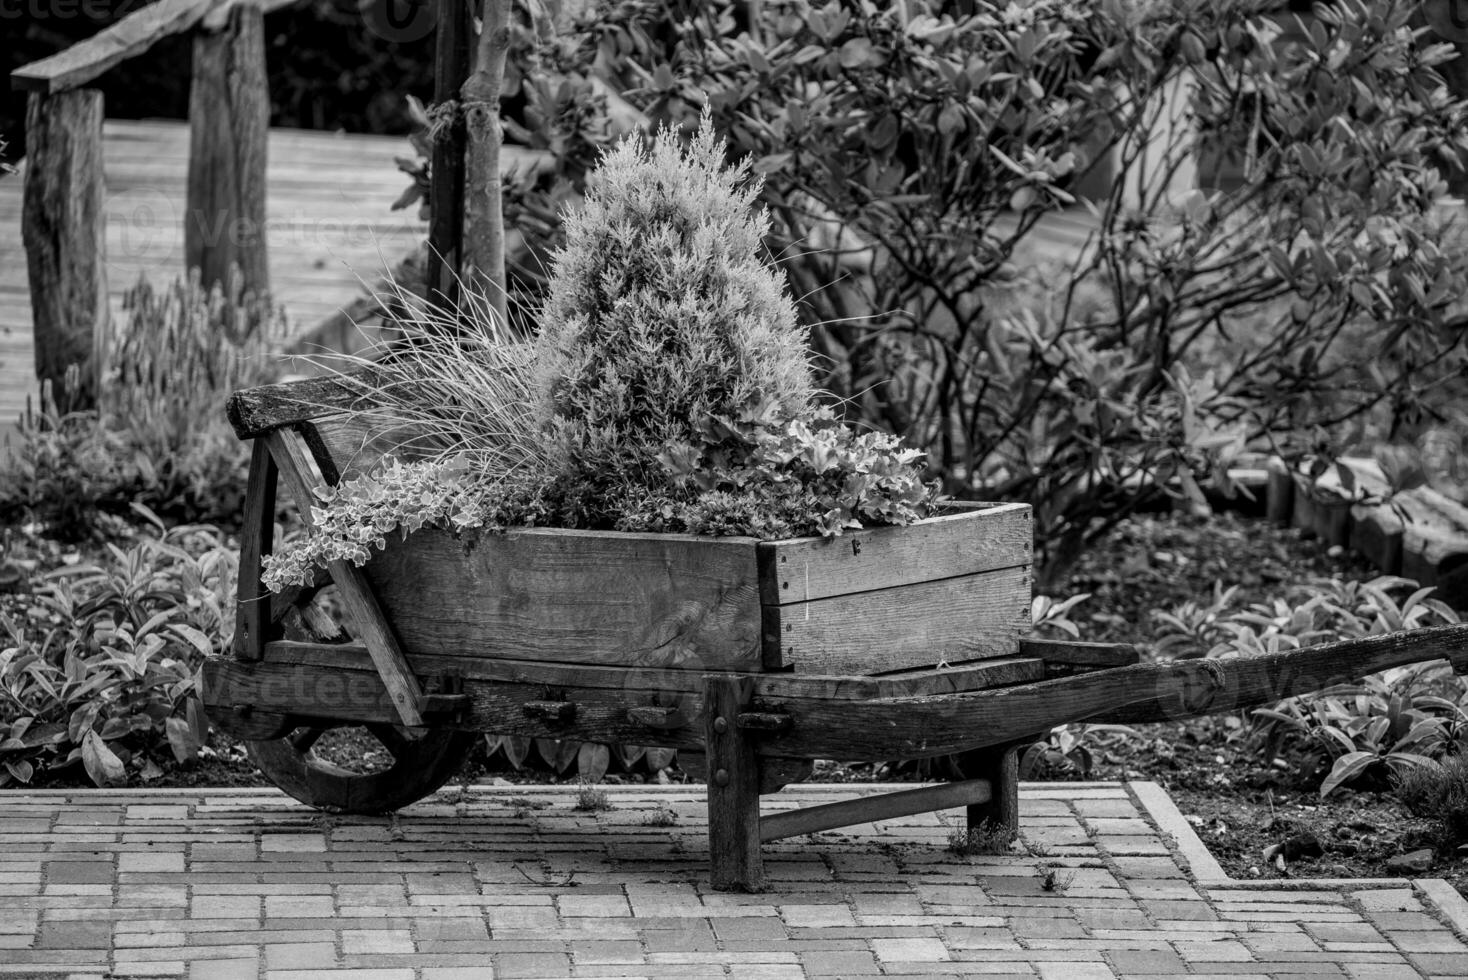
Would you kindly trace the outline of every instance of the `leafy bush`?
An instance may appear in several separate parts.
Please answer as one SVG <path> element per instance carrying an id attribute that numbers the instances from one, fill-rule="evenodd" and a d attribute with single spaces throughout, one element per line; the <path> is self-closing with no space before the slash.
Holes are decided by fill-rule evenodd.
<path id="1" fill-rule="evenodd" d="M 234 437 L 223 408 L 231 391 L 273 379 L 269 348 L 286 330 L 281 314 L 244 303 L 218 288 L 205 292 L 195 277 L 158 292 L 143 279 L 124 298 L 125 317 L 116 322 L 96 411 L 60 413 L 50 388 L 43 390 L 41 410 L 22 419 L 13 465 L 0 475 L 0 513 L 11 518 L 26 510 L 60 538 L 80 540 L 97 530 L 100 514 L 126 515 L 134 501 L 171 520 L 227 522 L 237 521 L 245 486 L 249 450 Z"/>
<path id="2" fill-rule="evenodd" d="M 0 698 L 4 703 L 0 733 L 0 785 L 31 782 L 38 766 L 52 771 L 80 762 L 97 785 L 119 785 L 135 777 L 152 778 L 162 774 L 155 758 L 169 750 L 181 764 L 195 759 L 207 736 L 207 725 L 197 695 L 197 673 L 203 658 L 222 649 L 233 629 L 236 554 L 212 527 L 184 526 L 135 542 L 126 549 L 110 544 L 97 564 L 64 566 L 45 572 L 33 601 L 18 620 L 0 616 Z"/>
<path id="3" fill-rule="evenodd" d="M 1169 492 L 1202 501 L 1201 482 L 1224 479 L 1229 458 L 1251 443 L 1299 452 L 1315 428 L 1345 440 L 1368 424 L 1386 432 L 1446 409 L 1465 358 L 1452 306 L 1465 284 L 1465 260 L 1433 206 L 1464 146 L 1465 103 L 1447 93 L 1437 72 L 1452 49 L 1418 40 L 1409 24 L 1415 3 L 1347 0 L 1320 9 L 1300 40 L 1282 38 L 1273 0 L 1075 4 L 1067 2 L 878 5 L 852 0 L 767 3 L 757 24 L 733 1 L 674 6 L 649 1 L 600 5 L 594 27 L 609 74 L 650 117 L 690 124 L 707 103 L 736 153 L 754 156 L 773 219 L 772 232 L 831 388 L 853 415 L 925 448 L 949 492 L 1034 503 L 1044 579 L 1054 582 L 1080 550 L 1149 499 Z M 1083 248 L 1057 245 L 1046 216 L 1086 192 L 1093 198 L 1094 226 Z"/>
<path id="4" fill-rule="evenodd" d="M 226 419 L 225 404 L 234 390 L 273 381 L 278 371 L 270 356 L 289 331 L 282 311 L 242 297 L 240 284 L 202 289 L 196 272 L 157 291 L 144 278 L 123 297 L 127 316 L 120 321 L 110 347 L 107 372 L 99 397 L 100 414 L 106 425 L 125 436 L 143 476 L 143 502 L 160 515 L 186 521 L 237 519 L 244 491 L 248 449 L 234 435 Z"/>
<path id="5" fill-rule="evenodd" d="M 95 412 L 60 413 L 48 383 L 42 386 L 40 414 L 27 413 L 20 422 L 18 445 L 11 447 L 6 466 L 0 470 L 0 515 L 11 521 L 26 513 L 46 526 L 51 534 L 63 540 L 80 540 L 94 531 L 102 512 L 120 512 L 142 486 L 142 475 L 123 436 L 101 424 Z"/>
<path id="6" fill-rule="evenodd" d="M 1331 759 L 1332 767 L 1320 786 L 1322 796 L 1358 780 L 1380 780 L 1390 773 L 1428 766 L 1436 759 L 1457 751 L 1468 736 L 1468 696 L 1461 682 L 1438 664 L 1403 668 L 1253 710 L 1251 736 L 1269 759 L 1288 746 L 1304 749 L 1308 757 Z M 1154 613 L 1158 629 L 1157 649 L 1177 657 L 1206 655 L 1212 657 L 1250 656 L 1305 647 L 1316 643 L 1388 633 L 1459 621 L 1454 611 L 1409 580 L 1384 575 L 1368 582 L 1324 580 L 1296 587 L 1286 596 L 1240 609 L 1233 604 L 1237 589 L 1216 590 L 1211 603 L 1189 603 L 1169 613 Z M 1398 602 L 1391 593 L 1413 590 Z"/>

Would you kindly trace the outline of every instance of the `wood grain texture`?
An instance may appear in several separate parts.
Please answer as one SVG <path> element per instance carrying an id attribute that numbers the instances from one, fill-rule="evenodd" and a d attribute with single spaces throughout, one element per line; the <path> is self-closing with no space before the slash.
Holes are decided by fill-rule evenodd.
<path id="1" fill-rule="evenodd" d="M 392 541 L 365 569 L 408 654 L 463 651 L 463 656 L 694 670 L 758 670 L 760 665 L 760 617 L 754 540 L 667 534 L 628 534 L 550 529 L 514 529 L 504 533 L 470 533 L 460 539 L 442 530 L 422 530 L 405 541 Z"/>
<path id="2" fill-rule="evenodd" d="M 278 384 L 257 386 L 236 391 L 227 402 L 227 414 L 238 438 L 243 440 L 261 436 L 278 427 L 342 413 L 359 406 L 372 393 L 374 377 L 370 372 L 354 372 L 350 374 L 306 379 Z"/>
<path id="3" fill-rule="evenodd" d="M 755 696 L 776 700 L 787 697 L 828 698 L 854 700 L 887 697 L 907 697 L 989 688 L 1044 679 L 1044 662 L 1036 658 L 1002 658 L 942 669 L 913 671 L 875 677 L 780 674 L 755 674 Z M 609 667 L 432 654 L 414 655 L 414 668 L 422 674 L 456 673 L 469 680 L 537 685 L 550 689 L 605 689 L 625 693 L 629 699 L 646 701 L 657 694 L 701 693 L 702 675 L 682 670 Z M 331 644 L 289 641 L 268 642 L 263 658 L 271 663 L 298 664 L 352 670 L 371 669 L 369 654 L 360 644 Z"/>
<path id="4" fill-rule="evenodd" d="M 902 527 L 885 527 L 846 532 L 835 538 L 810 537 L 759 544 L 761 578 L 761 601 L 767 605 L 784 605 L 1030 564 L 1034 524 L 1028 504 L 1004 504 L 985 508 L 967 509 Z"/>
<path id="5" fill-rule="evenodd" d="M 1352 521 L 1348 544 L 1351 550 L 1363 556 L 1385 574 L 1396 575 L 1402 572 L 1404 529 L 1403 522 L 1388 503 L 1378 504 L 1357 504 L 1352 506 Z"/>
<path id="6" fill-rule="evenodd" d="M 82 90 L 50 95 L 34 92 L 28 97 L 26 129 L 28 155 L 24 183 L 24 210 L 22 223 L 35 343 L 35 377 L 50 382 L 62 411 L 92 406 L 109 321 L 102 156 L 103 96 L 96 90 Z M 63 379 L 68 367 L 74 364 L 80 367 L 80 382 L 71 404 L 64 403 Z"/>
<path id="7" fill-rule="evenodd" d="M 862 674 L 994 656 L 1012 656 L 1017 652 L 1019 637 L 1029 629 L 1032 579 L 1026 566 L 780 606 L 763 606 L 765 669 L 793 669 L 803 673 Z"/>
<path id="8" fill-rule="evenodd" d="M 1422 486 L 1394 495 L 1391 501 L 1403 519 L 1401 575 L 1417 580 L 1420 585 L 1437 587 L 1440 599 L 1456 604 L 1468 599 L 1468 536 L 1468 509 L 1429 487 Z"/>
<path id="9" fill-rule="evenodd" d="M 1027 740 L 980 749 L 958 756 L 957 765 L 966 777 L 988 781 L 991 791 L 988 799 L 972 801 L 966 808 L 966 830 L 983 832 L 1003 829 L 1005 844 L 1013 840 L 1019 829 L 1019 801 L 1018 790 L 1019 750 L 1031 740 Z"/>
<path id="10" fill-rule="evenodd" d="M 928 697 L 856 702 L 786 699 L 778 706 L 796 718 L 788 732 L 761 737 L 758 750 L 761 754 L 855 759 L 873 757 L 917 758 L 949 754 L 1019 740 L 1056 725 L 1089 720 L 1125 723 L 1161 721 L 1238 710 L 1343 683 L 1392 667 L 1437 659 L 1468 662 L 1468 623 L 1388 635 L 1367 637 L 1257 657 L 1144 664 L 1006 688 Z"/>
<path id="11" fill-rule="evenodd" d="M 1094 721 L 1134 724 L 1230 711 L 1256 706 L 1340 684 L 1352 683 L 1369 674 L 1414 663 L 1446 659 L 1456 670 L 1468 664 L 1468 624 L 1455 624 L 1345 640 L 1269 655 L 1213 661 L 1224 674 L 1221 685 L 1207 676 L 1210 667 L 1189 677 L 1198 661 L 1155 664 L 1109 672 L 1096 677 L 1126 677 L 1123 671 L 1144 677 L 1138 683 L 1153 687 L 1158 696 L 1141 700 L 1129 699 L 1127 705 L 1094 717 Z"/>
<path id="12" fill-rule="evenodd" d="M 465 213 L 466 160 L 466 129 L 462 118 L 457 112 L 434 142 L 431 171 L 434 176 L 429 193 L 429 245 L 426 274 L 431 299 L 445 311 L 458 307 Z M 472 68 L 476 29 L 475 4 L 469 0 L 440 0 L 435 41 L 434 101 L 440 105 L 455 101 Z"/>
<path id="13" fill-rule="evenodd" d="M 1318 506 L 1312 491 L 1312 486 L 1308 477 L 1300 472 L 1293 475 L 1293 501 L 1291 509 L 1290 526 L 1300 530 L 1302 538 L 1310 538 L 1316 536 L 1316 511 Z"/>
<path id="14" fill-rule="evenodd" d="M 757 679 L 748 678 L 754 709 L 777 708 L 793 717 L 793 728 L 783 733 L 755 735 L 749 739 L 760 757 L 877 760 L 945 755 L 1027 739 L 1053 725 L 1082 721 L 1145 723 L 1242 709 L 1348 682 L 1387 668 L 1447 658 L 1459 669 L 1468 668 L 1468 623 L 1369 637 L 1265 656 L 1214 661 L 1194 660 L 1116 668 L 1079 676 L 978 692 L 866 701 L 779 697 L 776 705 L 755 694 Z M 377 673 L 358 655 L 360 667 L 276 661 L 277 651 L 299 653 L 272 642 L 260 663 L 213 657 L 205 663 L 209 707 L 248 703 L 273 712 L 312 714 L 345 720 L 395 722 L 396 712 Z M 656 732 L 629 723 L 627 707 L 673 697 L 632 688 L 562 686 L 556 693 L 578 707 L 570 724 L 526 717 L 522 705 L 545 696 L 544 682 L 486 681 L 465 677 L 470 710 L 451 727 L 531 736 L 697 748 L 706 736 L 701 726 Z M 687 718 L 704 719 L 702 692 L 675 694 Z"/>
<path id="15" fill-rule="evenodd" d="M 762 891 L 765 881 L 761 855 L 761 824 L 759 806 L 759 763 L 752 743 L 736 722 L 737 715 L 747 706 L 753 693 L 752 679 L 723 675 L 709 675 L 706 679 L 705 702 L 707 706 L 705 733 L 708 798 L 708 830 L 712 885 L 717 890 Z"/>
<path id="16" fill-rule="evenodd" d="M 767 815 L 760 820 L 760 841 L 770 841 L 895 818 L 963 806 L 975 806 L 989 801 L 992 795 L 992 785 L 985 779 L 975 779 L 897 792 L 864 796 L 838 802 Z"/>
<path id="17" fill-rule="evenodd" d="M 239 0 L 161 0 L 138 10 L 88 38 L 44 59 L 22 66 L 11 73 L 12 86 L 42 93 L 59 93 L 85 84 L 121 61 L 143 53 L 161 39 L 191 30 L 208 16 L 219 16 Z M 267 13 L 291 5 L 300 0 L 253 0 Z"/>
<path id="18" fill-rule="evenodd" d="M 1022 656 L 1042 658 L 1048 664 L 1084 667 L 1109 667 L 1128 666 L 1139 662 L 1140 655 L 1136 647 L 1131 644 L 1059 640 L 1026 636 L 1019 639 L 1019 651 Z"/>
<path id="19" fill-rule="evenodd" d="M 545 685 L 502 681 L 486 682 L 465 677 L 462 690 L 469 700 L 462 714 L 433 720 L 433 727 L 521 736 L 699 749 L 703 748 L 703 697 L 701 692 L 653 695 L 608 688 L 560 688 L 554 693 L 576 706 L 573 717 L 564 719 L 527 714 L 524 705 L 544 699 Z M 262 710 L 306 720 L 314 719 L 356 724 L 400 724 L 397 709 L 370 659 L 362 658 L 351 668 L 270 661 L 250 662 L 213 657 L 205 663 L 206 705 L 212 719 L 218 714 L 221 728 L 230 721 L 223 713 L 236 704 L 255 704 Z M 679 700 L 694 724 L 679 729 L 650 730 L 629 720 L 626 713 L 639 699 L 645 702 Z M 425 671 L 423 680 L 434 676 Z"/>
<path id="20" fill-rule="evenodd" d="M 412 727 L 422 726 L 423 691 L 410 669 L 391 626 L 373 593 L 371 585 L 362 569 L 340 560 L 328 562 L 327 568 L 347 615 L 351 632 L 367 649 L 395 707 L 402 724 Z M 310 509 L 314 500 L 312 489 L 324 484 L 315 461 L 298 433 L 288 429 L 276 429 L 265 437 L 282 479 L 296 500 L 304 523 L 311 524 Z"/>
<path id="21" fill-rule="evenodd" d="M 234 650 L 236 656 L 248 660 L 261 660 L 272 622 L 270 593 L 261 582 L 263 556 L 272 553 L 278 471 L 268 445 L 262 438 L 253 444 L 242 524 L 237 592 L 238 596 Z"/>
<path id="22" fill-rule="evenodd" d="M 270 103 L 266 73 L 263 15 L 256 0 L 245 0 L 231 7 L 222 30 L 216 33 L 202 31 L 195 35 L 189 112 L 191 141 L 186 210 L 183 219 L 186 268 L 199 268 L 203 286 L 228 285 L 236 268 L 245 297 L 263 301 L 271 295 L 266 247 L 266 173 Z M 237 332 L 253 329 L 254 324 L 230 324 Z"/>

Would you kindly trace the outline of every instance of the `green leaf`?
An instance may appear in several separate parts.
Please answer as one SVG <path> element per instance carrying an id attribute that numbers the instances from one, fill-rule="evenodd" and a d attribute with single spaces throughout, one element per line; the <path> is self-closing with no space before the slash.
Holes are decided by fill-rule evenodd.
<path id="1" fill-rule="evenodd" d="M 97 786 L 103 788 L 126 785 L 126 773 L 123 763 L 94 730 L 88 730 L 83 739 L 81 748 L 83 764 L 88 775 Z"/>
<path id="2" fill-rule="evenodd" d="M 600 743 L 584 742 L 579 745 L 576 758 L 578 775 L 581 779 L 591 782 L 599 782 L 605 777 L 610 764 L 611 754 L 607 745 Z"/>
<path id="3" fill-rule="evenodd" d="M 660 771 L 672 765 L 676 758 L 676 749 L 662 747 L 649 747 L 645 756 L 649 770 L 656 772 Z"/>
<path id="4" fill-rule="evenodd" d="M 195 627 L 184 623 L 176 623 L 171 625 L 170 630 L 176 635 L 187 642 L 204 657 L 210 657 L 213 652 L 213 643 L 207 635 Z"/>
<path id="5" fill-rule="evenodd" d="M 193 730 L 185 719 L 172 715 L 165 720 L 165 730 L 168 742 L 175 758 L 181 764 L 191 764 L 197 761 L 200 745 L 195 739 Z"/>
<path id="6" fill-rule="evenodd" d="M 1338 758 L 1335 762 L 1330 773 L 1322 783 L 1320 793 L 1322 799 L 1343 784 L 1351 781 L 1363 774 L 1369 767 L 1379 761 L 1380 757 L 1374 753 L 1357 751 L 1349 753 Z"/>
<path id="7" fill-rule="evenodd" d="M 842 67 L 849 70 L 879 66 L 885 62 L 885 56 L 876 50 L 869 39 L 862 37 L 857 37 L 849 40 L 842 45 L 839 52 L 839 62 Z"/>

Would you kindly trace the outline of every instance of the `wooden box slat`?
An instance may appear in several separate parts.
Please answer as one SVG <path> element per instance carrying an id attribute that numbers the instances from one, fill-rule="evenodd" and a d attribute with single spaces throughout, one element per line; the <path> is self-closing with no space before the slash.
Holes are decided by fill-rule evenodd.
<path id="1" fill-rule="evenodd" d="M 621 534 L 553 529 L 526 529 L 467 535 L 460 539 L 445 531 L 424 529 L 405 540 L 394 540 L 365 567 L 403 647 L 409 652 L 696 670 L 760 670 L 760 614 L 754 540 L 666 534 Z"/>
<path id="2" fill-rule="evenodd" d="M 1012 658 L 995 658 L 938 669 L 929 668 L 872 676 L 767 673 L 756 678 L 755 696 L 776 700 L 793 697 L 856 700 L 928 696 L 1012 685 L 1046 679 L 1046 662 L 1036 656 Z M 487 656 L 466 657 L 425 654 L 414 658 L 414 666 L 421 675 L 447 674 L 471 681 L 536 685 L 557 690 L 597 688 L 623 691 L 632 706 L 637 692 L 660 692 L 667 695 L 698 694 L 703 690 L 703 674 L 691 671 L 495 659 Z M 345 670 L 374 670 L 366 649 L 357 643 L 328 644 L 312 642 L 276 641 L 266 644 L 263 659 L 274 664 L 295 664 Z"/>
<path id="3" fill-rule="evenodd" d="M 866 674 L 928 664 L 1015 655 L 1019 648 L 1019 637 L 1030 628 L 1031 575 L 1028 565 L 787 605 L 764 607 L 764 669 L 830 674 Z"/>
<path id="4" fill-rule="evenodd" d="M 806 538 L 760 543 L 761 599 L 767 605 L 784 605 L 1030 564 L 1034 524 L 1030 506 L 1023 504 L 1001 504 L 937 517 L 906 527 L 848 531 L 835 538 Z"/>

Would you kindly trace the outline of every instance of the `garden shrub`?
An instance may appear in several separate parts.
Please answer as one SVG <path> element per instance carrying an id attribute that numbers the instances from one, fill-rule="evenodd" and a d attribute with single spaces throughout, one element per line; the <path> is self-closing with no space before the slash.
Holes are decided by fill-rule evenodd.
<path id="1" fill-rule="evenodd" d="M 911 439 L 953 493 L 1034 503 L 1043 580 L 1056 581 L 1080 550 L 1149 499 L 1170 492 L 1202 502 L 1202 482 L 1225 481 L 1228 461 L 1246 447 L 1302 452 L 1317 435 L 1336 442 L 1416 425 L 1451 406 L 1464 356 L 1454 303 L 1468 282 L 1464 260 L 1434 206 L 1464 148 L 1465 103 L 1447 92 L 1437 71 L 1453 50 L 1412 32 L 1413 3 L 1346 1 L 1320 8 L 1303 41 L 1281 41 L 1273 0 L 1073 4 L 1066 1 L 874 4 L 853 0 L 772 2 L 752 30 L 743 5 L 729 1 L 688 6 L 646 2 L 600 4 L 588 29 L 606 52 L 606 72 L 649 117 L 690 125 L 707 104 L 736 154 L 754 156 L 779 253 L 830 388 L 849 415 Z M 1042 219 L 1093 189 L 1094 229 L 1085 248 L 1058 248 L 1041 237 Z M 1242 176 L 1217 187 L 1208 161 L 1227 160 Z M 1200 190 L 1184 177 L 1200 165 Z"/>
<path id="2" fill-rule="evenodd" d="M 802 332 L 779 276 L 760 258 L 766 219 L 750 209 L 759 189 L 744 165 L 724 166 L 725 148 L 706 121 L 687 146 L 668 130 L 650 147 L 633 136 L 607 156 L 582 206 L 566 219 L 566 247 L 556 255 L 540 334 L 529 352 L 481 321 L 463 341 L 426 334 L 355 381 L 375 403 L 365 414 L 426 423 L 433 429 L 428 458 L 387 458 L 369 474 L 320 492 L 314 532 L 266 559 L 266 582 L 273 590 L 304 579 L 310 566 L 337 557 L 360 563 L 393 532 L 433 525 L 462 529 L 539 525 L 583 529 L 683 531 L 785 537 L 877 524 L 904 524 L 928 515 L 931 491 L 920 479 L 919 452 L 903 449 L 891 435 L 853 432 L 816 404 Z M 464 372 L 487 359 L 499 369 L 483 390 Z M 422 456 L 416 445 L 400 456 Z"/>
<path id="3" fill-rule="evenodd" d="M 1454 755 L 1436 765 L 1410 768 L 1396 774 L 1392 783 L 1395 793 L 1413 814 L 1437 821 L 1443 844 L 1450 848 L 1468 843 L 1468 756 Z"/>
<path id="4" fill-rule="evenodd" d="M 45 572 L 30 604 L 22 608 L 17 618 L 0 615 L 0 718 L 0 785 L 31 782 L 38 769 L 55 770 L 80 762 L 97 785 L 113 785 L 162 775 L 157 760 L 168 752 L 181 764 L 195 759 L 207 736 L 207 726 L 198 697 L 197 679 L 203 658 L 224 649 L 233 630 L 236 552 L 215 529 L 203 526 L 182 526 L 122 547 L 108 545 L 95 564 L 64 565 Z"/>
<path id="5" fill-rule="evenodd" d="M 1267 760 L 1289 751 L 1330 765 L 1319 787 L 1323 796 L 1351 784 L 1384 784 L 1389 775 L 1400 779 L 1410 770 L 1432 768 L 1438 760 L 1461 751 L 1468 742 L 1468 689 L 1441 663 L 1403 667 L 1250 711 L 1251 725 L 1242 729 Z M 1156 613 L 1158 650 L 1175 656 L 1244 657 L 1307 647 L 1314 644 L 1458 622 L 1458 614 L 1438 600 L 1428 598 L 1433 590 L 1396 576 L 1382 576 L 1368 582 L 1323 580 L 1294 587 L 1281 597 L 1239 608 L 1235 601 L 1236 590 L 1217 590 L 1211 603 L 1188 603 L 1168 613 Z"/>
<path id="6" fill-rule="evenodd" d="M 237 522 L 247 477 L 248 448 L 235 438 L 225 415 L 225 403 L 232 390 L 274 380 L 270 349 L 286 333 L 283 317 L 276 311 L 240 300 L 238 290 L 202 289 L 196 275 L 158 291 L 143 279 L 124 296 L 124 316 L 115 323 L 96 411 L 59 413 L 52 392 L 43 390 L 41 410 L 23 418 L 12 466 L 0 476 L 0 512 L 10 516 L 25 510 L 60 538 L 78 540 L 96 531 L 101 513 L 126 515 L 134 501 L 173 521 Z"/>

